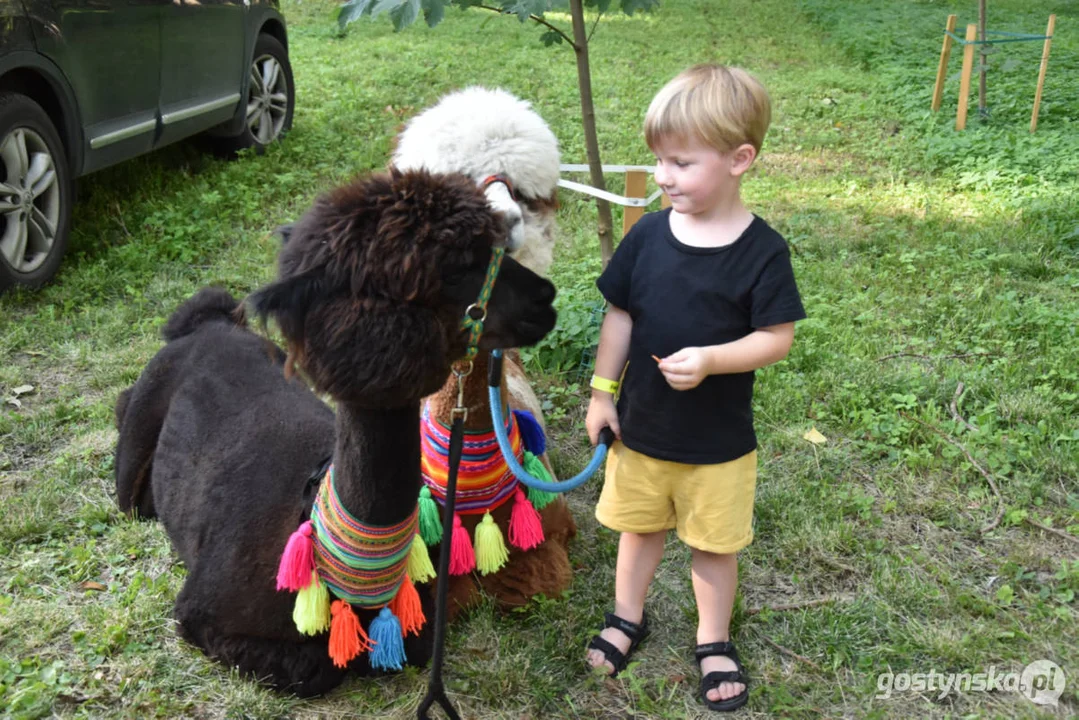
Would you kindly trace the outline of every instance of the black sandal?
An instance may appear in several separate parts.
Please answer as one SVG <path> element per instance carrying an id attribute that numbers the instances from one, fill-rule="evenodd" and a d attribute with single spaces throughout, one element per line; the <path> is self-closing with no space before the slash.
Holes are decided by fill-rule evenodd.
<path id="1" fill-rule="evenodd" d="M 612 613 L 605 613 L 604 629 L 613 627 L 624 633 L 631 641 L 629 648 L 624 654 L 610 642 L 598 635 L 594 636 L 588 646 L 588 650 L 595 649 L 604 654 L 605 660 L 611 663 L 615 671 L 608 676 L 614 678 L 627 666 L 629 658 L 639 645 L 649 634 L 648 619 L 646 611 L 640 623 L 632 623 Z"/>
<path id="2" fill-rule="evenodd" d="M 747 703 L 749 692 L 749 680 L 739 659 L 738 654 L 733 643 L 720 641 L 696 646 L 695 654 L 698 665 L 705 658 L 713 656 L 726 656 L 735 662 L 736 671 L 713 671 L 701 677 L 700 690 L 701 698 L 709 709 L 722 712 L 734 711 Z M 741 683 L 746 687 L 740 694 L 723 700 L 715 701 L 710 700 L 707 695 L 708 691 L 716 689 L 724 682 Z"/>

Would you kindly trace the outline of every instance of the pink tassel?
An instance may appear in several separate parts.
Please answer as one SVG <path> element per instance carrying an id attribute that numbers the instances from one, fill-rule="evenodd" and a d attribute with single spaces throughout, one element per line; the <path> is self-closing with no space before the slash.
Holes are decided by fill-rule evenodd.
<path id="1" fill-rule="evenodd" d="M 514 505 L 511 512 L 509 531 L 509 537 L 511 544 L 522 550 L 531 550 L 545 541 L 540 515 L 518 485 L 515 495 Z"/>
<path id="2" fill-rule="evenodd" d="M 312 538 L 312 525 L 310 521 L 305 521 L 290 537 L 281 558 L 277 575 L 277 590 L 299 591 L 310 584 L 315 565 L 314 548 Z"/>
<path id="3" fill-rule="evenodd" d="M 475 569 L 475 555 L 471 540 L 467 531 L 463 526 L 460 517 L 455 513 L 453 523 L 451 546 L 450 566 L 449 570 L 451 575 L 463 575 Z"/>

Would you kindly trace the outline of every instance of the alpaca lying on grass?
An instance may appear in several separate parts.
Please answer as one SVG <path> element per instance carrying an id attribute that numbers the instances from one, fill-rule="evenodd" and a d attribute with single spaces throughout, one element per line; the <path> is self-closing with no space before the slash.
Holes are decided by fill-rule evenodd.
<path id="1" fill-rule="evenodd" d="M 466 348 L 468 334 L 460 326 L 466 308 L 478 298 L 494 248 L 506 242 L 506 229 L 471 178 L 391 170 L 325 194 L 295 226 L 279 258 L 279 279 L 248 297 L 247 305 L 258 318 L 274 318 L 287 342 L 287 354 L 246 328 L 234 299 L 222 290 L 204 289 L 174 312 L 163 331 L 167 343 L 117 402 L 118 442 L 115 463 L 118 506 L 125 512 L 160 519 L 188 573 L 174 609 L 180 635 L 210 656 L 275 687 L 302 695 L 321 694 L 336 686 L 348 671 L 370 674 L 378 648 L 367 643 L 362 632 L 389 611 L 375 605 L 335 601 L 331 636 L 324 632 L 328 599 L 306 606 L 291 593 L 276 590 L 298 570 L 278 561 L 311 540 L 302 528 L 316 528 L 317 571 L 299 597 L 314 598 L 321 578 L 333 593 L 344 582 L 326 556 L 319 519 L 337 513 L 358 524 L 360 534 L 393 527 L 403 542 L 414 539 L 420 478 L 420 399 L 438 389 Z M 506 257 L 491 294 L 479 351 L 536 343 L 554 326 L 553 285 Z M 428 661 L 433 640 L 427 628 L 407 636 L 395 659 L 420 666 Z M 353 646 L 375 648 L 343 663 L 334 637 L 340 617 L 350 616 L 353 603 L 360 623 L 349 631 Z M 391 569 L 376 569 L 389 595 L 412 586 L 397 560 Z M 336 416 L 292 371 L 295 365 L 336 402 Z M 419 585 L 419 607 L 433 619 L 430 586 Z"/>
<path id="2" fill-rule="evenodd" d="M 525 102 L 502 90 L 473 87 L 450 94 L 409 121 L 397 139 L 393 162 L 400 167 L 464 173 L 485 189 L 489 205 L 501 213 L 510 232 L 510 255 L 542 276 L 551 266 L 555 241 L 559 152 L 557 140 L 543 119 Z M 564 500 L 530 492 L 517 495 L 517 484 L 504 462 L 495 468 L 487 457 L 494 451 L 493 424 L 487 397 L 488 356 L 477 356 L 474 371 L 465 380 L 466 429 L 473 434 L 459 478 L 457 504 L 465 535 L 461 536 L 483 546 L 472 549 L 477 573 L 467 561 L 451 569 L 450 616 L 481 601 L 483 591 L 503 606 L 520 606 L 539 593 L 555 598 L 571 585 L 572 573 L 567 546 L 576 533 L 576 524 Z M 502 402 L 506 412 L 510 438 L 519 438 L 518 457 L 535 473 L 553 476 L 544 441 L 545 426 L 541 407 L 516 352 L 508 352 L 503 361 Z M 457 395 L 457 383 L 450 377 L 442 390 L 424 401 L 424 479 L 433 497 L 441 502 L 445 494 L 445 441 Z M 504 541 L 492 550 L 485 543 L 486 529 L 476 534 L 488 511 Z M 441 542 L 438 532 L 424 534 L 431 545 Z M 539 509 L 539 520 L 528 528 L 528 521 L 535 518 L 535 509 Z M 435 523 L 420 526 L 435 529 Z"/>

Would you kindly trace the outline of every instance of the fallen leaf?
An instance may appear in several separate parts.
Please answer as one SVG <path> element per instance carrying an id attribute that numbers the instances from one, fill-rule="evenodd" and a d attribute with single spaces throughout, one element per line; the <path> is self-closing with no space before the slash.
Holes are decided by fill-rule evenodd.
<path id="1" fill-rule="evenodd" d="M 107 586 L 95 581 L 84 581 L 78 586 L 84 590 L 103 591 L 107 591 Z"/>
<path id="2" fill-rule="evenodd" d="M 32 392 L 35 388 L 31 385 L 23 385 L 17 387 L 12 390 L 13 395 L 17 397 L 20 395 L 26 394 Z"/>
<path id="3" fill-rule="evenodd" d="M 10 398 L 5 398 L 5 402 L 11 404 L 17 408 L 21 408 L 21 402 L 14 397 L 8 397 Z"/>
<path id="4" fill-rule="evenodd" d="M 827 438 L 817 430 L 814 426 L 802 436 L 804 439 L 816 445 L 827 443 Z"/>

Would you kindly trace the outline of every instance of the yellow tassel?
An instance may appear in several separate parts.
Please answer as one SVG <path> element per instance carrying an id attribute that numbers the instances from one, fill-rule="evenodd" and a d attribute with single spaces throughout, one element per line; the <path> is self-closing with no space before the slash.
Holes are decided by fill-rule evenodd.
<path id="1" fill-rule="evenodd" d="M 436 577 L 436 572 L 431 561 L 427 547 L 421 535 L 417 533 L 414 537 L 407 560 L 406 573 L 417 582 L 424 583 Z"/>
<path id="2" fill-rule="evenodd" d="M 312 582 L 307 587 L 300 590 L 297 596 L 293 614 L 293 619 L 298 630 L 302 633 L 309 635 L 315 635 L 328 629 L 330 625 L 330 603 L 328 591 L 323 582 L 318 578 L 317 571 L 312 570 Z"/>
<path id="3" fill-rule="evenodd" d="M 477 569 L 484 575 L 496 572 L 502 568 L 508 559 L 508 552 L 500 529 L 488 511 L 475 531 L 475 553 Z"/>

